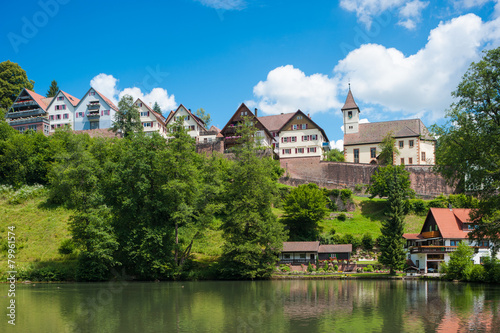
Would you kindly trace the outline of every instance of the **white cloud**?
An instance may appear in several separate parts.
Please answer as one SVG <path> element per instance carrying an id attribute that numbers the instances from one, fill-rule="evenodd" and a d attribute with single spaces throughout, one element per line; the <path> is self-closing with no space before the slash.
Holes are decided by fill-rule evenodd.
<path id="1" fill-rule="evenodd" d="M 313 114 L 319 112 L 326 111 L 333 108 L 339 108 L 343 105 L 337 101 L 337 89 L 338 83 L 336 79 L 330 78 L 326 75 L 322 74 L 305 75 L 302 71 L 289 65 L 276 68 L 269 72 L 265 81 L 261 81 L 252 89 L 257 101 L 248 101 L 247 104 L 251 107 L 257 107 L 267 114 L 276 114 L 293 112 L 299 109 L 306 113 Z"/>
<path id="2" fill-rule="evenodd" d="M 485 4 L 486 3 L 491 2 L 491 0 L 455 0 L 454 2 L 453 0 L 453 5 L 455 8 L 464 9 L 469 9 L 475 7 L 479 7 Z"/>
<path id="3" fill-rule="evenodd" d="M 101 73 L 90 80 L 90 86 L 108 98 L 117 106 L 117 99 L 114 97 L 117 96 L 119 92 L 116 87 L 118 80 L 111 75 L 103 74 L 105 73 Z"/>
<path id="4" fill-rule="evenodd" d="M 433 120 L 440 118 L 451 102 L 450 92 L 455 90 L 458 83 L 472 61 L 478 60 L 480 56 L 480 51 L 485 44 L 496 46 L 500 43 L 500 19 L 483 23 L 479 17 L 473 14 L 468 14 L 440 24 L 430 32 L 427 44 L 415 54 L 406 56 L 399 50 L 374 44 L 366 44 L 349 53 L 334 69 L 339 81 L 346 77 L 350 78 L 355 98 L 367 103 L 377 104 L 382 106 L 389 111 L 402 111 L 408 114 L 415 114 L 427 111 Z"/>
<path id="5" fill-rule="evenodd" d="M 337 149 L 341 151 L 345 150 L 344 149 L 343 144 L 344 146 L 344 142 L 341 138 L 341 140 L 333 141 L 330 142 L 330 145 L 331 149 Z"/>
<path id="6" fill-rule="evenodd" d="M 215 9 L 230 10 L 240 10 L 245 8 L 246 6 L 246 2 L 242 0 L 196 0 L 205 6 L 210 7 Z"/>
<path id="7" fill-rule="evenodd" d="M 91 79 L 90 85 L 95 89 L 111 100 L 116 105 L 118 105 L 118 100 L 122 98 L 126 94 L 130 95 L 134 98 L 134 102 L 138 97 L 144 102 L 153 105 L 157 101 L 163 111 L 169 111 L 176 108 L 177 106 L 174 95 L 169 95 L 166 89 L 160 88 L 154 88 L 148 93 L 143 93 L 139 87 L 126 88 L 121 91 L 116 87 L 119 80 L 110 75 L 102 73 Z"/>
<path id="8" fill-rule="evenodd" d="M 429 2 L 426 2 L 418 0 L 407 2 L 404 6 L 399 9 L 400 20 L 398 24 L 410 30 L 416 29 L 416 25 L 420 20 L 421 16 L 421 12 L 428 6 Z"/>
<path id="9" fill-rule="evenodd" d="M 386 10 L 390 10 L 401 7 L 406 1 L 404 0 L 340 0 L 340 6 L 344 9 L 351 12 L 355 12 L 357 16 L 359 21 L 364 24 L 369 29 L 374 17 L 379 15 Z"/>

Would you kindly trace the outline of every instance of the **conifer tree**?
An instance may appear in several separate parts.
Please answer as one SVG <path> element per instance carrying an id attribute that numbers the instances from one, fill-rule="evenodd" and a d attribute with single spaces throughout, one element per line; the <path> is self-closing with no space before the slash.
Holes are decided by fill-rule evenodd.
<path id="1" fill-rule="evenodd" d="M 391 276 L 395 274 L 396 270 L 400 270 L 404 267 L 405 259 L 403 231 L 404 233 L 404 202 L 405 196 L 403 186 L 400 182 L 397 181 L 399 169 L 395 168 L 394 171 L 394 181 L 390 183 L 388 200 L 389 206 L 388 220 L 383 222 L 381 230 L 382 235 L 379 240 L 379 245 L 381 252 L 379 259 L 379 262 L 389 267 Z"/>
<path id="2" fill-rule="evenodd" d="M 154 111 L 161 115 L 162 113 L 161 109 L 158 103 L 155 101 L 153 108 L 153 112 Z"/>
<path id="3" fill-rule="evenodd" d="M 49 89 L 46 94 L 46 97 L 55 97 L 58 91 L 60 90 L 56 81 L 57 80 L 53 80 L 50 85 Z"/>

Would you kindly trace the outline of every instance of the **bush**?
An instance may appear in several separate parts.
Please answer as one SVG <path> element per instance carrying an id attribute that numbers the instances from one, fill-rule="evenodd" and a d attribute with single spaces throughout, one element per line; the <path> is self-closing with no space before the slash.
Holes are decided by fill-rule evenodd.
<path id="1" fill-rule="evenodd" d="M 340 195 L 340 190 L 338 189 L 332 189 L 330 192 L 330 196 L 337 197 L 341 196 Z"/>
<path id="2" fill-rule="evenodd" d="M 369 265 L 365 267 L 364 266 L 363 271 L 368 272 L 373 272 L 374 270 L 372 265 Z"/>
<path id="3" fill-rule="evenodd" d="M 419 199 L 414 199 L 416 200 L 412 200 L 412 208 L 414 213 L 418 215 L 424 215 L 426 214 L 428 209 L 427 208 L 426 204 L 423 200 Z"/>
<path id="4" fill-rule="evenodd" d="M 485 281 L 486 277 L 486 272 L 485 268 L 481 265 L 473 265 L 471 269 L 467 272 L 466 271 L 467 280 L 473 282 L 480 282 Z"/>
<path id="5" fill-rule="evenodd" d="M 326 271 L 328 270 L 329 266 L 328 267 L 328 262 L 325 261 L 323 269 Z"/>
<path id="6" fill-rule="evenodd" d="M 356 184 L 354 189 L 355 189 L 356 192 L 361 192 L 363 189 L 363 184 Z"/>
<path id="7" fill-rule="evenodd" d="M 58 252 L 62 255 L 68 255 L 73 253 L 75 249 L 75 245 L 72 239 L 64 239 L 61 243 L 58 249 Z"/>
<path id="8" fill-rule="evenodd" d="M 345 204 L 351 199 L 352 195 L 352 191 L 349 189 L 342 189 L 340 192 L 340 196 L 343 203 Z"/>
<path id="9" fill-rule="evenodd" d="M 431 208 L 447 208 L 447 203 L 441 199 L 435 199 L 433 200 L 432 200 L 428 203 L 428 207 Z"/>
<path id="10" fill-rule="evenodd" d="M 291 270 L 291 268 L 289 266 L 282 264 L 281 263 L 280 268 L 281 272 L 290 272 Z"/>
<path id="11" fill-rule="evenodd" d="M 339 268 L 338 265 L 335 265 L 334 268 L 335 271 L 338 271 Z"/>
<path id="12" fill-rule="evenodd" d="M 371 234 L 366 233 L 368 234 L 363 235 L 362 241 L 361 241 L 363 249 L 368 250 L 366 251 L 372 250 L 374 245 L 374 241 L 371 235 Z"/>
<path id="13" fill-rule="evenodd" d="M 14 191 L 13 187 L 9 186 L 2 186 L 0 192 L 3 198 L 7 199 L 9 204 L 19 204 L 25 202 L 26 200 L 38 197 L 46 193 L 45 187 L 41 185 L 32 185 L 34 186 L 23 185 L 22 187 Z"/>
<path id="14" fill-rule="evenodd" d="M 348 218 L 347 217 L 345 213 L 340 213 L 337 217 L 338 220 L 340 221 L 344 221 Z"/>
<path id="15" fill-rule="evenodd" d="M 314 270 L 314 269 L 311 263 L 308 263 L 307 273 L 308 272 L 313 272 Z"/>

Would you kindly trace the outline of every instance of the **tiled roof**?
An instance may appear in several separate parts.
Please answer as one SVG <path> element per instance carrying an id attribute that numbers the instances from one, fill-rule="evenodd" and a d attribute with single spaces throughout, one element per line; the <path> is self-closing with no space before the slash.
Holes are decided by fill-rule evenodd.
<path id="1" fill-rule="evenodd" d="M 320 244 L 318 253 L 348 253 L 352 252 L 352 244 L 338 244 L 336 245 L 321 245 Z"/>
<path id="2" fill-rule="evenodd" d="M 356 103 L 355 103 L 350 87 L 348 93 L 348 94 L 344 105 L 341 110 L 352 109 L 359 109 Z"/>
<path id="3" fill-rule="evenodd" d="M 264 116 L 258 117 L 259 121 L 271 132 L 275 132 L 281 129 L 285 123 L 289 121 L 296 113 L 297 112 L 292 112 L 294 113 L 288 113 L 277 115 L 268 116 Z"/>
<path id="4" fill-rule="evenodd" d="M 117 137 L 116 133 L 111 130 L 112 129 L 106 128 L 105 129 L 101 129 L 83 130 L 78 130 L 72 131 L 76 134 L 81 134 L 85 133 L 89 135 L 92 138 L 98 137 L 109 138 L 113 138 Z"/>
<path id="5" fill-rule="evenodd" d="M 324 141 L 329 142 L 329 140 L 326 134 L 322 128 L 311 119 L 311 117 L 305 114 L 299 109 L 298 111 L 294 113 L 293 117 L 291 117 L 289 121 L 285 122 L 281 128 L 280 127 L 280 132 L 287 126 L 294 117 L 296 115 L 301 115 L 309 121 L 320 130 L 321 134 L 323 135 Z"/>
<path id="6" fill-rule="evenodd" d="M 371 143 L 380 143 L 386 135 L 391 131 L 396 138 L 418 136 L 419 134 L 423 140 L 435 140 L 420 119 L 409 119 L 407 120 L 389 121 L 385 122 L 365 123 L 359 124 L 359 129 L 358 133 L 346 134 L 344 136 L 344 145 L 349 145 Z"/>
<path id="7" fill-rule="evenodd" d="M 45 97 L 38 94 L 30 90 L 25 88 L 25 89 L 27 92 L 37 103 L 44 111 L 46 111 L 48 104 L 46 104 L 44 100 L 46 99 Z"/>
<path id="8" fill-rule="evenodd" d="M 468 232 L 462 230 L 462 223 L 457 216 L 457 213 L 460 218 L 464 218 L 464 215 L 469 213 L 471 209 L 461 209 L 437 208 L 431 208 L 426 219 L 431 215 L 433 216 L 438 226 L 442 238 L 448 239 L 452 238 L 459 239 L 464 239 L 468 237 Z"/>
<path id="9" fill-rule="evenodd" d="M 317 252 L 319 247 L 319 241 L 312 241 L 310 242 L 283 242 L 283 248 L 282 252 Z"/>
<path id="10" fill-rule="evenodd" d="M 107 103 L 110 107 L 116 111 L 119 111 L 118 107 L 114 105 L 114 103 L 105 96 L 96 90 L 94 89 L 95 92 Z"/>
<path id="11" fill-rule="evenodd" d="M 79 99 L 61 90 L 61 92 L 68 100 L 73 106 L 76 106 L 80 101 Z"/>
<path id="12" fill-rule="evenodd" d="M 422 235 L 417 233 L 405 233 L 403 234 L 403 238 L 404 238 L 408 240 L 412 240 L 423 239 Z"/>
<path id="13" fill-rule="evenodd" d="M 178 108 L 174 111 L 171 111 L 166 120 L 167 125 L 168 124 L 174 115 L 182 107 L 195 121 L 203 130 L 206 130 L 205 124 L 200 118 L 195 115 L 187 108 L 182 104 L 180 104 Z"/>
<path id="14" fill-rule="evenodd" d="M 158 121 L 164 125 L 165 125 L 165 117 L 163 117 L 163 115 L 158 113 L 155 111 L 145 103 L 139 98 L 138 97 L 134 104 L 136 104 L 140 101 L 142 104 L 144 106 L 156 117 Z"/>

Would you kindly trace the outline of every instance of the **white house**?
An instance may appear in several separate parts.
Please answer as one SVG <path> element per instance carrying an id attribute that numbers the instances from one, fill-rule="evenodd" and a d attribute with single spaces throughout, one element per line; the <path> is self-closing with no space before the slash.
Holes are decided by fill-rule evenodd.
<path id="1" fill-rule="evenodd" d="M 134 104 L 139 108 L 141 124 L 142 124 L 144 133 L 150 135 L 155 132 L 159 133 L 162 137 L 166 138 L 168 135 L 166 125 L 165 123 L 166 119 L 160 114 L 156 112 L 149 106 L 140 99 L 137 99 Z"/>
<path id="2" fill-rule="evenodd" d="M 440 266 L 443 262 L 448 262 L 450 258 L 450 254 L 456 251 L 457 247 L 460 242 L 465 242 L 475 249 L 475 253 L 473 259 L 475 264 L 480 264 L 483 258 L 491 255 L 490 244 L 488 240 L 479 242 L 469 240 L 468 235 L 470 231 L 474 230 L 475 226 L 470 219 L 469 215 L 471 210 L 467 209 L 430 208 L 420 233 L 416 234 L 405 233 L 403 236 L 406 241 L 406 247 L 408 258 L 411 262 L 411 265 L 425 272 L 435 271 L 439 270 Z"/>
<path id="3" fill-rule="evenodd" d="M 75 108 L 78 104 L 80 100 L 77 98 L 61 90 L 59 90 L 48 106 L 47 109 L 49 119 L 50 127 L 50 132 L 54 132 L 58 128 L 69 126 L 72 130 L 74 127 L 74 116 Z"/>
<path id="4" fill-rule="evenodd" d="M 183 126 L 187 129 L 188 133 L 191 137 L 196 139 L 196 142 L 199 142 L 199 138 L 202 133 L 207 131 L 204 122 L 198 117 L 191 112 L 191 111 L 181 104 L 175 111 L 171 111 L 166 120 L 166 126 L 169 126 L 173 124 L 178 120 L 183 119 Z"/>
<path id="5" fill-rule="evenodd" d="M 299 110 L 294 113 L 260 117 L 258 118 L 262 123 L 272 134 L 274 141 L 273 146 L 275 153 L 277 153 L 280 159 L 288 158 L 309 157 L 317 157 L 322 158 L 325 152 L 329 150 L 329 141 L 323 129 L 312 120 L 309 116 L 305 115 L 302 111 Z"/>
<path id="6" fill-rule="evenodd" d="M 391 132 L 396 141 L 396 148 L 398 148 L 400 155 L 394 157 L 394 165 L 431 165 L 435 164 L 435 148 L 436 140 L 430 133 L 420 119 L 413 119 L 393 121 L 369 123 L 360 123 L 360 110 L 354 100 L 351 90 L 349 89 L 345 104 L 342 109 L 344 124 L 344 153 L 345 161 L 355 163 L 377 164 L 377 157 L 380 152 L 380 144 L 386 135 Z"/>
<path id="7" fill-rule="evenodd" d="M 82 98 L 75 108 L 74 113 L 74 130 L 102 129 L 111 127 L 115 118 L 115 113 L 119 110 L 113 103 L 113 102 L 93 88 L 90 88 L 89 90 Z"/>
<path id="8" fill-rule="evenodd" d="M 22 133 L 28 130 L 39 131 L 48 136 L 50 125 L 47 115 L 47 107 L 53 98 L 46 98 L 30 90 L 24 88 L 19 94 L 13 104 L 9 109 L 5 116 L 6 119 L 10 126 Z"/>

